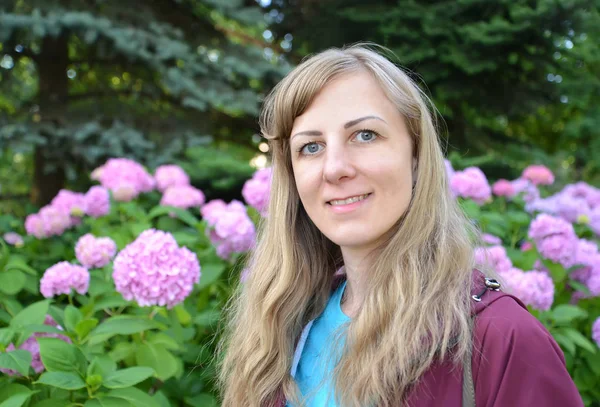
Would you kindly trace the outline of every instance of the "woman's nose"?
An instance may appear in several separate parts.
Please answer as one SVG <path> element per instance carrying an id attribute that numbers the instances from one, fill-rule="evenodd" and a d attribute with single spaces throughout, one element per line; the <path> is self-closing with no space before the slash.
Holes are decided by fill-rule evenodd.
<path id="1" fill-rule="evenodd" d="M 323 167 L 323 179 L 328 182 L 332 183 L 336 183 L 346 178 L 350 178 L 354 177 L 356 170 L 350 154 L 342 146 L 330 145 L 325 148 Z"/>

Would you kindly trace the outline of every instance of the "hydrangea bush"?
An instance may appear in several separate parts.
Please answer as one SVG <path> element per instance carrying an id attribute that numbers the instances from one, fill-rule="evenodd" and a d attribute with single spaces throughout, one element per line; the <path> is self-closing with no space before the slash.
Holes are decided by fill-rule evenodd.
<path id="1" fill-rule="evenodd" d="M 98 183 L 85 192 L 62 190 L 50 204 L 16 223 L 22 226 L 0 231 L 0 404 L 35 407 L 144 405 L 150 407 L 217 406 L 214 357 L 221 313 L 235 286 L 251 277 L 243 266 L 246 252 L 255 245 L 257 223 L 266 215 L 271 179 L 270 168 L 258 170 L 241 191 L 244 201 L 206 200 L 203 192 L 192 184 L 189 176 L 178 165 L 162 165 L 152 172 L 130 159 L 112 158 L 90 175 Z M 484 234 L 474 256 L 481 270 L 495 270 L 505 289 L 518 296 L 538 319 L 546 325 L 565 353 L 568 367 L 588 407 L 600 399 L 600 269 L 600 190 L 582 182 L 558 187 L 552 170 L 540 165 L 529 166 L 516 180 L 500 179 L 491 184 L 480 167 L 454 169 L 448 160 L 449 189 Z"/>

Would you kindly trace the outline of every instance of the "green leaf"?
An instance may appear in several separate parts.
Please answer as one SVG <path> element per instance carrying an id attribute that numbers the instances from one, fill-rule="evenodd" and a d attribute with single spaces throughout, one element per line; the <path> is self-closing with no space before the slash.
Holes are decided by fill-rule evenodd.
<path id="1" fill-rule="evenodd" d="M 567 352 L 571 354 L 575 354 L 575 344 L 570 338 L 559 331 L 552 331 L 552 335 L 559 345 L 561 345 Z"/>
<path id="2" fill-rule="evenodd" d="M 164 333 L 160 332 L 155 334 L 148 337 L 147 342 L 154 344 L 162 345 L 165 349 L 172 350 L 181 350 L 181 345 L 177 341 L 170 336 Z"/>
<path id="3" fill-rule="evenodd" d="M 221 317 L 221 312 L 218 310 L 207 310 L 198 314 L 194 319 L 195 324 L 203 327 L 215 325 L 220 319 Z"/>
<path id="4" fill-rule="evenodd" d="M 567 272 L 565 268 L 561 264 L 555 263 L 549 260 L 541 258 L 543 264 L 549 271 L 553 279 L 556 283 L 560 283 L 564 281 L 567 276 Z"/>
<path id="5" fill-rule="evenodd" d="M 32 304 L 20 311 L 11 321 L 10 326 L 15 328 L 22 327 L 28 325 L 34 324 L 43 325 L 46 315 L 48 311 L 50 300 L 44 300 Z"/>
<path id="6" fill-rule="evenodd" d="M 0 239 L 0 272 L 2 272 L 8 262 L 10 253 L 9 252 L 8 246 L 6 244 L 3 240 L 4 239 Z"/>
<path id="7" fill-rule="evenodd" d="M 135 407 L 134 404 L 126 400 L 120 398 L 108 397 L 104 397 L 98 398 L 87 400 L 83 407 Z"/>
<path id="8" fill-rule="evenodd" d="M 85 387 L 85 383 L 81 377 L 77 374 L 73 372 L 44 372 L 40 377 L 35 383 L 39 383 L 67 390 L 77 390 Z"/>
<path id="9" fill-rule="evenodd" d="M 25 386 L 19 384 L 13 383 L 8 384 L 3 384 L 0 388 L 0 407 L 20 407 L 35 393 Z"/>
<path id="10" fill-rule="evenodd" d="M 87 372 L 87 376 L 94 375 L 99 375 L 103 377 L 107 377 L 108 376 L 117 370 L 117 366 L 116 362 L 106 355 L 99 356 L 95 356 L 88 368 Z"/>
<path id="11" fill-rule="evenodd" d="M 161 324 L 151 319 L 127 315 L 118 315 L 110 318 L 104 321 L 93 331 L 91 335 L 99 335 L 103 334 L 118 335 L 128 335 L 141 332 L 152 329 L 161 329 L 165 327 Z"/>
<path id="12" fill-rule="evenodd" d="M 16 333 L 14 329 L 10 328 L 0 328 L 0 344 L 7 346 L 11 343 L 15 334 Z"/>
<path id="13" fill-rule="evenodd" d="M 37 338 L 40 348 L 40 355 L 44 365 L 49 372 L 57 371 L 58 372 L 77 372 L 83 376 L 86 372 L 87 366 L 87 360 L 79 348 L 60 339 L 54 338 Z"/>
<path id="14" fill-rule="evenodd" d="M 0 367 L 14 370 L 18 372 L 24 376 L 28 376 L 29 372 L 29 368 L 32 360 L 32 356 L 30 352 L 25 350 L 21 350 L 17 349 L 9 352 L 0 353 Z"/>
<path id="15" fill-rule="evenodd" d="M 207 264 L 202 264 L 201 271 L 201 277 L 199 282 L 197 286 L 200 289 L 202 289 L 217 281 L 221 274 L 225 271 L 226 267 L 224 263 L 209 263 Z"/>
<path id="16" fill-rule="evenodd" d="M 186 397 L 184 400 L 187 404 L 193 407 L 217 407 L 217 403 L 216 399 L 212 396 L 208 394 L 200 394 L 193 397 Z"/>
<path id="17" fill-rule="evenodd" d="M 134 350 L 134 345 L 129 342 L 118 342 L 109 353 L 110 358 L 114 361 L 118 362 L 124 359 L 131 354 Z"/>
<path id="18" fill-rule="evenodd" d="M 115 308 L 129 305 L 131 303 L 124 299 L 121 295 L 114 293 L 114 295 L 105 297 L 99 300 L 95 301 L 92 312 L 95 312 L 111 308 Z M 109 290 L 114 291 L 113 286 Z"/>
<path id="19" fill-rule="evenodd" d="M 14 269 L 10 269 L 0 273 L 0 291 L 6 294 L 10 295 L 14 295 L 18 293 L 25 287 L 26 281 L 26 277 L 24 273 L 18 270 Z"/>
<path id="20" fill-rule="evenodd" d="M 43 400 L 35 403 L 30 407 L 65 407 L 65 404 L 66 400 L 56 400 L 46 399 L 48 400 Z"/>
<path id="21" fill-rule="evenodd" d="M 570 338 L 576 345 L 592 353 L 596 353 L 597 349 L 596 348 L 591 341 L 584 336 L 578 331 L 572 328 L 567 328 L 563 330 L 564 334 Z"/>
<path id="22" fill-rule="evenodd" d="M 37 278 L 39 278 L 37 271 L 31 267 L 27 263 L 28 258 L 23 256 L 17 255 L 12 255 L 9 259 L 5 267 L 5 271 L 10 270 L 18 270 Z"/>
<path id="23" fill-rule="evenodd" d="M 75 332 L 76 325 L 83 319 L 82 313 L 75 306 L 69 305 L 65 308 L 64 315 L 64 321 L 66 329 L 71 332 Z"/>
<path id="24" fill-rule="evenodd" d="M 106 377 L 103 383 L 104 386 L 111 389 L 123 388 L 133 386 L 141 382 L 154 375 L 154 369 L 147 367 L 140 367 L 138 366 L 125 369 L 114 372 Z"/>
<path id="25" fill-rule="evenodd" d="M 119 399 L 129 402 L 131 406 L 138 407 L 161 407 L 151 396 L 137 388 L 133 387 L 129 387 L 131 388 L 115 389 L 108 393 L 108 397 L 112 398 Z"/>
<path id="26" fill-rule="evenodd" d="M 92 318 L 90 319 L 86 319 L 78 322 L 76 326 L 75 327 L 75 331 L 77 335 L 80 340 L 84 339 L 98 324 L 98 320 L 96 318 Z"/>
<path id="27" fill-rule="evenodd" d="M 185 308 L 183 304 L 179 304 L 173 308 L 174 311 L 179 321 L 182 325 L 189 325 L 191 322 L 192 318 L 190 314 Z"/>
<path id="28" fill-rule="evenodd" d="M 553 309 L 551 313 L 551 317 L 558 323 L 568 323 L 576 319 L 582 318 L 586 318 L 588 315 L 587 311 L 577 306 L 568 304 L 560 304 Z"/>
<path id="29" fill-rule="evenodd" d="M 169 378 L 174 376 L 178 369 L 178 360 L 167 350 L 162 345 L 147 343 L 142 343 L 137 346 L 135 353 L 136 361 L 139 366 L 146 366 L 152 368 L 156 372 L 156 376 L 162 381 L 165 381 Z"/>
<path id="30" fill-rule="evenodd" d="M 170 206 L 164 206 L 160 205 L 151 209 L 148 215 L 148 220 L 151 220 L 157 217 L 167 215 L 174 213 L 176 217 L 185 223 L 192 227 L 196 227 L 199 222 L 190 212 L 181 208 L 174 207 Z"/>
<path id="31" fill-rule="evenodd" d="M 587 295 L 591 295 L 591 292 L 588 287 L 584 284 L 578 281 L 574 280 L 568 280 L 568 283 L 572 288 L 577 290 Z"/>

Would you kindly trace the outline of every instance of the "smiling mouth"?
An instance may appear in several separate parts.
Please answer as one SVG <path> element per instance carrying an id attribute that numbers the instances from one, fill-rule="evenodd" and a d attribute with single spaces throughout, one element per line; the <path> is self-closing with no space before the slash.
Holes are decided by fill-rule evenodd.
<path id="1" fill-rule="evenodd" d="M 371 195 L 371 193 L 366 193 L 368 194 L 359 195 L 342 200 L 332 200 L 327 202 L 328 205 L 335 206 L 339 206 L 351 204 L 365 199 Z"/>

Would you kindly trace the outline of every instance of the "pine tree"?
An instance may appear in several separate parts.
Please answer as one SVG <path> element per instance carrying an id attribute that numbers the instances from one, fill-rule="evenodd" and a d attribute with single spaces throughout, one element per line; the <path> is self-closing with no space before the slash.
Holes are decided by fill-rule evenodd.
<path id="1" fill-rule="evenodd" d="M 227 138 L 248 144 L 255 126 L 263 88 L 272 86 L 289 67 L 276 55 L 264 53 L 265 42 L 261 36 L 265 24 L 262 10 L 254 1 L 232 0 L 142 0 L 125 2 L 112 0 L 0 1 L 0 80 L 0 148 L 9 148 L 13 151 L 34 151 L 33 202 L 46 204 L 65 183 L 65 179 L 74 179 L 83 171 L 88 171 L 111 156 L 129 156 L 149 165 L 163 163 L 187 146 L 207 142 L 213 137 Z"/>

